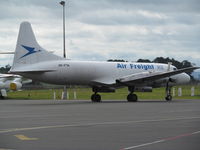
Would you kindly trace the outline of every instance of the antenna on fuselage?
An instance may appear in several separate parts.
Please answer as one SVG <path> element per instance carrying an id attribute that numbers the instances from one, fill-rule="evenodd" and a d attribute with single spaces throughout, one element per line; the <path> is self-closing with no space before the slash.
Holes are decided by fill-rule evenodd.
<path id="1" fill-rule="evenodd" d="M 172 62 L 168 62 L 168 66 L 167 71 L 170 71 L 170 67 L 172 64 Z"/>

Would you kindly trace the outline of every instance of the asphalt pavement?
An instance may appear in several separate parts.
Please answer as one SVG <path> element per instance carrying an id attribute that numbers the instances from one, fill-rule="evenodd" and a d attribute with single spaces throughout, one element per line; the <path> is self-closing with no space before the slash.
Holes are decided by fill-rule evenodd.
<path id="1" fill-rule="evenodd" d="M 118 101 L 106 100 L 100 103 L 93 103 L 89 101 L 83 100 L 72 101 L 68 100 L 0 100 L 0 150 L 73 150 L 162 150 L 171 150 L 175 149 L 186 150 L 200 150 L 200 100 L 175 100 L 171 102 L 167 102 L 162 100 L 145 100 L 134 103 L 127 102 L 124 100 Z"/>

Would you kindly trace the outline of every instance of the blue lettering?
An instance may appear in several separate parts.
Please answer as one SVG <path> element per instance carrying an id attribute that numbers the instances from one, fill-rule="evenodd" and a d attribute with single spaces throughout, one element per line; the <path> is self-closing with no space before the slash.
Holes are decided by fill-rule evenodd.
<path id="1" fill-rule="evenodd" d="M 148 70 L 148 65 L 144 65 L 144 70 Z"/>
<path id="2" fill-rule="evenodd" d="M 123 68 L 120 66 L 122 65 L 118 63 L 117 66 L 117 68 Z"/>
<path id="3" fill-rule="evenodd" d="M 126 67 L 126 64 L 119 64 L 118 62 L 117 67 L 118 68 L 126 69 L 127 65 Z"/>
<path id="4" fill-rule="evenodd" d="M 164 67 L 160 65 L 161 66 L 157 66 L 157 69 L 160 70 L 164 70 Z"/>
<path id="5" fill-rule="evenodd" d="M 148 65 L 138 64 L 134 65 L 136 64 L 130 64 L 130 69 L 141 69 L 145 70 L 154 69 L 154 65 Z M 121 66 L 121 68 L 126 68 L 126 66 Z"/>
<path id="6" fill-rule="evenodd" d="M 138 64 L 129 64 L 129 68 L 132 69 L 141 69 L 145 70 L 154 69 L 154 65 L 150 65 L 146 64 L 148 65 Z M 127 64 L 119 64 L 118 62 L 117 67 L 117 68 L 126 69 L 127 69 L 128 65 L 127 67 Z M 163 68 L 158 66 L 157 66 L 159 68 Z"/>
<path id="7" fill-rule="evenodd" d="M 130 64 L 130 68 L 133 69 L 133 64 Z"/>
<path id="8" fill-rule="evenodd" d="M 122 64 L 124 69 L 125 67 L 126 69 L 126 64 Z"/>

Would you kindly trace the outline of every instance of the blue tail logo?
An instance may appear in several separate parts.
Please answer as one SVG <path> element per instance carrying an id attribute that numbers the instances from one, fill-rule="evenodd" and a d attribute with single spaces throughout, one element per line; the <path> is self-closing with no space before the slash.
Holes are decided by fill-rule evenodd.
<path id="1" fill-rule="evenodd" d="M 20 59 L 27 56 L 37 52 L 40 52 L 42 50 L 38 50 L 36 51 L 34 47 L 30 47 L 23 45 L 21 45 L 24 49 L 28 51 L 26 54 L 21 57 L 20 58 Z"/>

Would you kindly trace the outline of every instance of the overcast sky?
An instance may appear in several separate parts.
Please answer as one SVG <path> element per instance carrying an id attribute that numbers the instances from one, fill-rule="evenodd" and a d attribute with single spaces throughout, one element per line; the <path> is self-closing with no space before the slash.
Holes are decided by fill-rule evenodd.
<path id="1" fill-rule="evenodd" d="M 96 60 L 123 59 L 131 61 L 135 61 L 140 58 L 153 60 L 156 57 L 167 57 L 174 58 L 180 61 L 187 60 L 200 66 L 200 0 L 67 0 L 66 7 L 66 41 L 67 57 L 71 59 L 80 60 Z M 59 3 L 59 0 L 0 0 L 0 51 L 14 51 L 15 49 L 19 26 L 22 21 L 28 21 L 31 23 L 37 39 L 41 46 L 46 49 L 52 51 L 56 54 L 62 56 L 62 7 Z M 12 60 L 13 56 L 5 55 L 0 55 L 0 66 L 4 66 L 8 64 L 12 65 Z"/>

